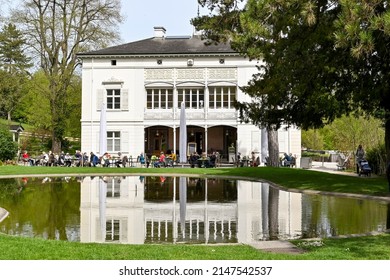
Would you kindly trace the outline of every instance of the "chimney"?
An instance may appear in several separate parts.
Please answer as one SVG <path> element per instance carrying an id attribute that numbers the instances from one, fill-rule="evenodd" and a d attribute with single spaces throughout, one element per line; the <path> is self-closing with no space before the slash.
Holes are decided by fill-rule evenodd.
<path id="1" fill-rule="evenodd" d="M 166 29 L 163 27 L 154 27 L 154 37 L 157 38 L 162 38 L 162 39 L 166 37 Z"/>

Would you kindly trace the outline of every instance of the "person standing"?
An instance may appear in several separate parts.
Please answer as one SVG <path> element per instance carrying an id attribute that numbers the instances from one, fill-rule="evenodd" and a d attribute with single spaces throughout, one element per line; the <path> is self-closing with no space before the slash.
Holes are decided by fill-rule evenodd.
<path id="1" fill-rule="evenodd" d="M 360 166 L 361 160 L 362 162 L 365 158 L 365 152 L 361 144 L 360 144 L 357 149 L 355 154 L 356 158 L 356 167 L 357 173 L 358 175 L 360 170 Z"/>

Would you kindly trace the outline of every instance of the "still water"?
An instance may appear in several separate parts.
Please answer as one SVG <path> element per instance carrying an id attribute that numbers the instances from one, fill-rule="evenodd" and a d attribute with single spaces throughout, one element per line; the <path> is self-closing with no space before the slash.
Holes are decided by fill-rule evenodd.
<path id="1" fill-rule="evenodd" d="M 237 180 L 152 176 L 88 177 L 17 178 L 0 180 L 0 206 L 10 212 L 9 216 L 0 223 L 0 232 L 15 235 L 82 242 L 126 243 L 130 244 L 163 243 L 249 243 L 259 240 L 279 240 L 359 234 L 384 231 L 390 227 L 390 204 L 382 201 L 302 194 L 282 191 L 272 187 L 267 183 Z"/>

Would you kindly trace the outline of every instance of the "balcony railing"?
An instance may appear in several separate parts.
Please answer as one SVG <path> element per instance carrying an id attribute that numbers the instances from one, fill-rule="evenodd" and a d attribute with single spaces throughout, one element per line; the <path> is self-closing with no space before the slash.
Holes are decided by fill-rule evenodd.
<path id="1" fill-rule="evenodd" d="M 205 119 L 212 120 L 232 120 L 232 121 L 237 119 L 237 112 L 233 109 L 229 109 L 211 110 L 206 113 L 205 110 L 186 110 L 186 120 L 201 120 Z M 144 117 L 145 120 L 174 120 L 172 119 L 180 120 L 180 112 L 179 110 L 174 113 L 172 110 L 145 110 Z"/>

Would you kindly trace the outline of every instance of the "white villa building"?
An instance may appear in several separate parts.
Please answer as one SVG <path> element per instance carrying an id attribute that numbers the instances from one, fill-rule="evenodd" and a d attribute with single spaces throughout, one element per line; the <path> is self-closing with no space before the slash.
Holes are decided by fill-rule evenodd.
<path id="1" fill-rule="evenodd" d="M 180 123 L 180 105 L 184 100 L 186 107 L 187 139 L 191 147 L 199 153 L 218 151 L 222 157 L 222 161 L 233 161 L 235 153 L 240 152 L 242 156 L 249 156 L 253 150 L 263 159 L 267 154 L 267 141 L 266 132 L 251 124 L 241 123 L 234 107 L 234 101 L 250 101 L 249 97 L 240 90 L 240 86 L 245 86 L 257 70 L 258 61 L 250 61 L 231 49 L 229 45 L 223 44 L 213 45 L 205 45 L 198 35 L 186 37 L 168 37 L 164 27 L 154 27 L 154 37 L 104 49 L 83 53 L 78 55 L 82 62 L 82 120 L 81 150 L 87 152 L 104 153 L 99 146 L 100 119 L 102 104 L 106 103 L 107 135 L 107 152 L 115 154 L 119 151 L 128 156 L 136 157 L 143 152 L 147 154 L 159 154 L 162 150 L 166 153 L 179 153 Z M 301 132 L 297 128 L 279 130 L 279 149 L 281 153 L 285 152 L 294 154 L 299 158 L 301 154 Z M 235 147 L 234 152 L 228 147 Z"/>

